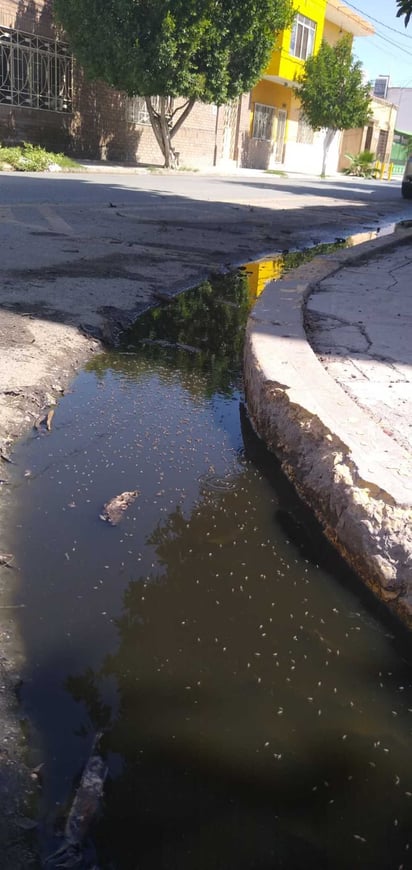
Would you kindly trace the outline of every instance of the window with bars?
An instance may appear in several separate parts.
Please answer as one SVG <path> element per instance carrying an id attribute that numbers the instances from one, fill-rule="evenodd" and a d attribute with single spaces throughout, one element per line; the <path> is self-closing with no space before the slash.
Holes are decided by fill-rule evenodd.
<path id="1" fill-rule="evenodd" d="M 255 103 L 254 109 L 252 137 L 257 139 L 272 141 L 273 127 L 275 116 L 275 109 L 274 107 L 258 103 Z"/>
<path id="2" fill-rule="evenodd" d="M 5 27 L 0 26 L 0 103 L 16 106 L 60 112 L 72 112 L 72 57 L 68 45 L 60 41 L 46 38 Z"/>
<path id="3" fill-rule="evenodd" d="M 313 144 L 314 138 L 314 131 L 307 121 L 304 116 L 300 116 L 298 121 L 297 138 L 297 143 L 302 144 Z"/>
<path id="4" fill-rule="evenodd" d="M 127 104 L 127 121 L 132 124 L 141 125 L 150 125 L 150 116 L 146 104 L 145 97 L 137 96 L 128 99 Z M 160 113 L 160 96 L 153 96 L 151 99 L 154 111 Z M 173 111 L 174 99 L 168 96 L 167 101 L 166 109 L 168 113 Z"/>
<path id="5" fill-rule="evenodd" d="M 132 124 L 150 125 L 150 119 L 146 104 L 144 97 L 137 96 L 128 99 L 127 104 L 127 121 Z"/>
<path id="6" fill-rule="evenodd" d="M 293 26 L 291 37 L 290 50 L 290 54 L 295 57 L 305 60 L 313 53 L 316 31 L 316 23 L 312 20 L 300 14 L 297 14 Z"/>

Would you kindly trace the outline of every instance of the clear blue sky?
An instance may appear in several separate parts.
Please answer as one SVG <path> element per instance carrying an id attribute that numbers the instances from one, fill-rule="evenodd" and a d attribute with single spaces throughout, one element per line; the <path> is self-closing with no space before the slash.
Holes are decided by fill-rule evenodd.
<path id="1" fill-rule="evenodd" d="M 375 32 L 374 36 L 359 37 L 354 40 L 353 54 L 361 61 L 367 75 L 367 79 L 372 80 L 381 75 L 390 75 L 390 85 L 395 86 L 412 86 L 412 18 L 407 29 L 404 25 L 404 20 L 396 17 L 397 6 L 395 0 L 354 0 L 350 2 L 342 0 L 343 4 L 359 14 L 374 26 Z"/>

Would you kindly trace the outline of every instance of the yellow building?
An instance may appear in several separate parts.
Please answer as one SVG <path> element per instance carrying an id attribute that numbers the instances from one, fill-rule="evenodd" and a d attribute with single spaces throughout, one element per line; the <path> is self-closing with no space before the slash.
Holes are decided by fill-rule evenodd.
<path id="1" fill-rule="evenodd" d="M 374 34 L 373 26 L 338 0 L 293 0 L 297 13 L 291 28 L 284 31 L 278 36 L 270 62 L 262 78 L 251 93 L 251 126 L 247 152 L 247 162 L 250 167 L 265 169 L 280 169 L 320 173 L 323 150 L 323 131 L 315 133 L 303 119 L 299 102 L 292 89 L 297 76 L 302 72 L 305 60 L 312 54 L 316 54 L 323 40 L 334 45 L 343 35 L 366 36 Z M 337 169 L 340 139 L 338 135 L 330 150 L 328 169 Z"/>

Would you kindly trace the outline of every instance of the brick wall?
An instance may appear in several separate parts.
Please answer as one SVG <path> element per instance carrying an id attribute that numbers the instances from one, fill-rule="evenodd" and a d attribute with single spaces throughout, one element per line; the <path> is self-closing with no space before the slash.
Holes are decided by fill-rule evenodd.
<path id="1" fill-rule="evenodd" d="M 69 152 L 70 144 L 70 117 L 64 114 L 59 114 L 52 112 L 15 107 L 10 108 L 1 104 L 0 109 L 0 142 L 4 145 L 13 145 L 28 142 L 42 146 L 48 150 Z"/>
<path id="2" fill-rule="evenodd" d="M 100 82 L 91 83 L 87 81 L 81 68 L 75 63 L 73 87 L 73 111 L 70 128 L 70 152 L 76 155 L 93 159 L 104 159 L 116 161 L 135 162 L 135 156 L 142 133 L 126 122 L 126 96 Z"/>
<path id="3" fill-rule="evenodd" d="M 181 165 L 197 167 L 214 164 L 217 122 L 219 116 L 216 106 L 196 103 L 186 121 L 180 129 L 173 141 L 174 146 L 180 154 L 180 161 Z"/>

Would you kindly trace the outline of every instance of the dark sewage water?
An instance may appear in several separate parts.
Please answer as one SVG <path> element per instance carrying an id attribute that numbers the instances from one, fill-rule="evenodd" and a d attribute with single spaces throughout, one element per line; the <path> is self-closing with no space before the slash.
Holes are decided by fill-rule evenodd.
<path id="1" fill-rule="evenodd" d="M 310 515 L 251 431 L 243 405 L 240 358 L 249 300 L 245 274 L 239 273 L 180 296 L 174 303 L 145 314 L 117 351 L 96 357 L 56 409 L 51 431 L 36 431 L 16 448 L 13 484 L 9 489 L 10 544 L 20 570 L 15 598 L 25 656 L 20 697 L 29 735 L 31 764 L 45 763 L 38 799 L 39 836 L 44 857 L 58 848 L 68 811 L 97 732 L 103 732 L 99 747 L 109 769 L 99 814 L 91 824 L 79 863 L 60 865 L 120 870 L 269 870 L 273 868 L 412 868 L 412 702 L 410 645 L 329 547 Z M 118 525 L 112 526 L 100 518 L 104 504 L 118 493 L 139 491 Z"/>

